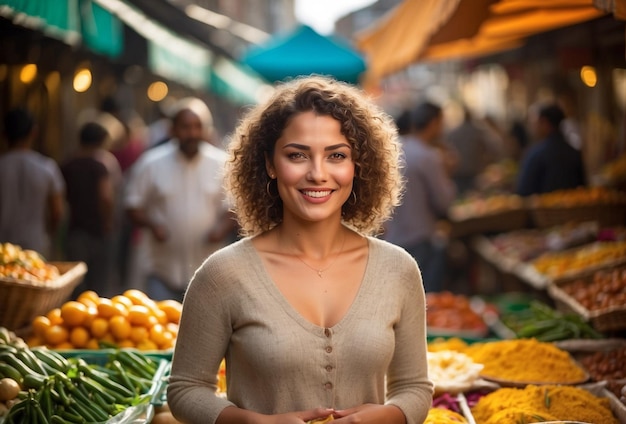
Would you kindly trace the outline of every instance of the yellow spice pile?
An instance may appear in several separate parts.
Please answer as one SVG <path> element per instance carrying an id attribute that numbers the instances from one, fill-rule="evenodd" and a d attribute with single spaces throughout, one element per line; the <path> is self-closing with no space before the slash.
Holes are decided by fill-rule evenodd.
<path id="1" fill-rule="evenodd" d="M 583 382 L 587 376 L 584 370 L 573 361 L 568 352 L 561 350 L 551 343 L 541 342 L 534 339 L 520 339 L 518 340 L 505 340 L 471 345 L 464 352 L 476 362 L 484 365 L 481 376 L 517 382 L 557 383 L 565 384 Z"/>
<path id="2" fill-rule="evenodd" d="M 524 389 L 510 388 L 501 388 L 483 397 L 479 401 L 472 409 L 472 414 L 477 424 L 530 423 L 561 420 L 608 424 L 617 424 L 618 420 L 612 414 L 608 398 L 599 398 L 584 389 L 572 386 L 558 386 L 550 385 L 542 386 L 528 385 Z"/>

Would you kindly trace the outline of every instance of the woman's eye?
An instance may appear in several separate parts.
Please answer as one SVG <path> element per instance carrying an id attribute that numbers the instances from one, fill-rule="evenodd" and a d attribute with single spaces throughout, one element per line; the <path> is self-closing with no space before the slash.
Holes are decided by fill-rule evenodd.
<path id="1" fill-rule="evenodd" d="M 293 152 L 288 154 L 288 158 L 293 159 L 299 159 L 306 158 L 306 156 L 301 152 Z"/>
<path id="2" fill-rule="evenodd" d="M 346 154 L 338 152 L 334 152 L 336 153 L 332 153 L 330 156 L 331 159 L 344 159 L 348 156 Z"/>

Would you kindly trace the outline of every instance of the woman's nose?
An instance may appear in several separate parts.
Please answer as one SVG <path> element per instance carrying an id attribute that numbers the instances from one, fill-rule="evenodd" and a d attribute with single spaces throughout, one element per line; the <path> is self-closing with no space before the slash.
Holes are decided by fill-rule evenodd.
<path id="1" fill-rule="evenodd" d="M 327 170 L 325 164 L 323 160 L 316 160 L 318 159 L 310 161 L 311 164 L 307 176 L 309 180 L 314 181 L 326 181 L 327 177 Z"/>

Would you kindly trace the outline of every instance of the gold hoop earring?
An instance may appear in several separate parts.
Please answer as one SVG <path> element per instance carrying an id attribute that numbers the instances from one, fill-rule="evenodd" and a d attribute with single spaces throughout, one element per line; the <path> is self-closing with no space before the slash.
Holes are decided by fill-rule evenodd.
<path id="1" fill-rule="evenodd" d="M 266 191 L 269 197 L 273 199 L 274 199 L 279 196 L 278 195 L 272 194 L 270 188 L 271 182 L 275 180 L 273 179 L 271 179 L 267 182 L 266 187 Z"/>

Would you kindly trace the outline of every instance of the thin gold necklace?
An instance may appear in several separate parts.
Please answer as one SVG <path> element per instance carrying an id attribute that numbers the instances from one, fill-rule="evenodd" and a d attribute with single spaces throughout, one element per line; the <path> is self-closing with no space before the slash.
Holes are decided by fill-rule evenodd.
<path id="1" fill-rule="evenodd" d="M 300 256 L 296 256 L 303 264 L 309 268 L 317 273 L 320 278 L 324 277 L 323 276 L 322 274 L 333 266 L 336 261 L 340 255 L 343 251 L 346 237 L 344 233 L 344 235 L 340 249 L 333 259 L 329 265 L 325 268 L 320 269 L 313 267 L 303 260 Z"/>

